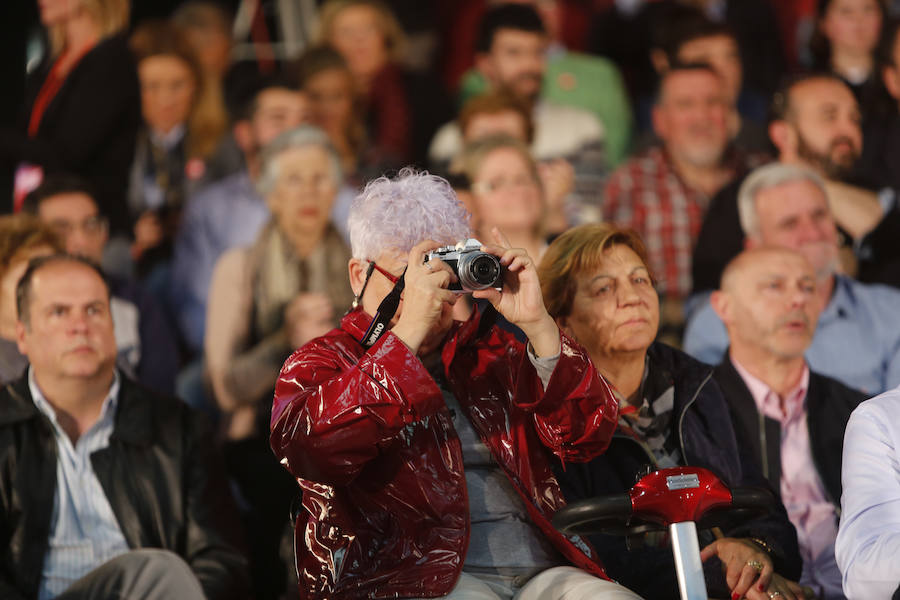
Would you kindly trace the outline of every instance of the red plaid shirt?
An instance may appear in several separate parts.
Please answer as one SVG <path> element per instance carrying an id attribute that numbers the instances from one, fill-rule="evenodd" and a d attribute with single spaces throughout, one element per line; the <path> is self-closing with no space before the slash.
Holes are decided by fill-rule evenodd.
<path id="1" fill-rule="evenodd" d="M 633 229 L 640 235 L 647 249 L 650 269 L 657 280 L 659 292 L 664 296 L 685 298 L 692 290 L 691 269 L 692 253 L 710 198 L 705 194 L 688 186 L 677 173 L 666 151 L 660 146 L 654 146 L 630 159 L 612 173 L 606 185 L 602 210 L 604 220 Z M 746 157 L 739 152 L 731 151 L 726 156 L 726 165 L 735 177 L 764 162 L 761 156 Z"/>

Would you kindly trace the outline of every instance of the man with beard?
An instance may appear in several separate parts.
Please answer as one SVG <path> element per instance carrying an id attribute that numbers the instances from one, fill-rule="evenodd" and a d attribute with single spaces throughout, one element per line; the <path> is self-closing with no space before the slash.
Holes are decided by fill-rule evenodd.
<path id="1" fill-rule="evenodd" d="M 841 496 L 841 457 L 843 434 L 851 412 L 867 396 L 830 378 L 811 371 L 803 355 L 812 340 L 821 305 L 817 296 L 817 274 L 805 256 L 792 250 L 772 247 L 756 247 L 742 252 L 725 268 L 720 289 L 711 295 L 712 307 L 726 325 L 730 342 L 728 354 L 713 373 L 728 403 L 739 445 L 755 457 L 773 489 L 778 491 L 797 533 L 804 568 L 799 583 L 814 589 L 813 597 L 828 600 L 842 600 L 841 575 L 835 562 L 834 551 Z M 782 184 L 782 194 L 790 194 L 812 184 L 801 179 Z M 765 204 L 768 189 L 760 193 L 760 204 Z"/>
<path id="2" fill-rule="evenodd" d="M 773 97 L 769 135 L 778 151 L 778 163 L 807 167 L 823 178 L 833 217 L 845 238 L 845 271 L 866 282 L 900 285 L 900 277 L 892 276 L 885 265 L 896 258 L 897 222 L 893 190 L 887 188 L 878 193 L 851 184 L 862 148 L 859 107 L 851 90 L 842 80 L 831 74 L 813 74 L 791 80 Z M 737 196 L 741 181 L 736 181 L 725 188 L 712 200 L 694 249 L 692 265 L 693 292 L 692 307 L 700 304 L 709 291 L 717 287 L 722 268 L 743 249 L 743 236 L 738 219 Z"/>
<path id="3" fill-rule="evenodd" d="M 828 374 L 845 384 L 873 395 L 900 384 L 900 321 L 896 317 L 900 299 L 900 291 L 886 286 L 863 284 L 838 272 L 838 234 L 823 180 L 814 171 L 794 165 L 774 163 L 757 169 L 747 177 L 740 189 L 737 204 L 746 248 L 768 246 L 795 250 L 807 258 L 814 269 L 817 301 L 821 310 L 815 335 L 805 355 L 811 369 Z M 688 319 L 683 348 L 699 360 L 713 364 L 720 362 L 729 345 L 729 337 L 720 317 L 708 298 Z"/>
<path id="4" fill-rule="evenodd" d="M 562 159 L 571 163 L 575 173 L 574 192 L 569 199 L 576 210 L 595 200 L 602 190 L 602 182 L 608 171 L 609 162 L 606 155 L 604 124 L 590 111 L 549 101 L 542 94 L 542 85 L 547 68 L 547 51 L 549 40 L 543 21 L 534 7 L 521 4 L 505 4 L 488 9 L 480 26 L 476 50 L 476 69 L 485 79 L 490 91 L 506 90 L 523 102 L 532 115 L 534 126 L 534 136 L 530 147 L 535 158 L 542 163 L 558 163 Z M 429 160 L 434 170 L 440 171 L 461 151 L 464 140 L 458 122 L 454 121 L 444 125 L 433 138 L 429 151 Z"/>
<path id="5" fill-rule="evenodd" d="M 603 219 L 638 231 L 647 247 L 650 268 L 658 279 L 661 298 L 661 335 L 680 339 L 680 329 L 683 322 L 681 303 L 691 290 L 690 255 L 710 199 L 719 189 L 751 167 L 743 154 L 729 147 L 729 137 L 726 120 L 728 110 L 722 78 L 708 65 L 674 65 L 663 75 L 652 115 L 654 130 L 661 142 L 627 161 L 612 174 L 606 186 L 602 209 Z"/>

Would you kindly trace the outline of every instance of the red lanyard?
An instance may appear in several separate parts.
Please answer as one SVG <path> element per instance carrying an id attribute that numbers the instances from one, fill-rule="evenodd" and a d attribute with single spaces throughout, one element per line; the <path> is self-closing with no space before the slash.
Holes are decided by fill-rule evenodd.
<path id="1" fill-rule="evenodd" d="M 41 88 L 35 100 L 29 120 L 28 131 L 29 137 L 35 137 L 39 127 L 42 118 L 48 106 L 60 89 L 66 78 L 66 74 L 60 74 L 61 66 L 67 53 L 65 51 L 55 62 Z M 69 73 L 73 69 L 88 51 L 94 46 L 91 45 L 82 50 L 70 66 Z"/>

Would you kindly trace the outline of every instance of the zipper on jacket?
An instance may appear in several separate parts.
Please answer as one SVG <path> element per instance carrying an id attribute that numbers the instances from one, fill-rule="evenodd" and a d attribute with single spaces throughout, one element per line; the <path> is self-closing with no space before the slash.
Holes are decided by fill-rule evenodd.
<path id="1" fill-rule="evenodd" d="M 758 419 L 759 423 L 760 453 L 762 473 L 765 479 L 769 480 L 770 474 L 767 446 L 767 437 L 765 420 L 765 416 L 757 408 Z"/>
<path id="2" fill-rule="evenodd" d="M 682 455 L 682 460 L 686 465 L 687 461 L 687 457 L 683 434 L 683 421 L 687 411 L 698 398 L 699 394 L 712 377 L 714 372 L 710 371 L 706 377 L 701 383 L 692 397 L 683 407 L 678 420 L 678 430 L 679 442 Z"/>

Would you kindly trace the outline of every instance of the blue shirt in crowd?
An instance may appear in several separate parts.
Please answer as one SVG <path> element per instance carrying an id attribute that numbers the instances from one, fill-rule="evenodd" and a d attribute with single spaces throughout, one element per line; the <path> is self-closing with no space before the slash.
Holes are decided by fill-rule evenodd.
<path id="1" fill-rule="evenodd" d="M 806 354 L 807 362 L 813 371 L 827 375 L 871 395 L 875 395 L 900 384 L 900 291 L 887 286 L 863 284 L 838 274 L 831 300 L 820 315 L 814 338 Z M 712 307 L 707 297 L 689 318 L 684 336 L 684 350 L 699 360 L 712 364 L 720 363 L 729 345 L 727 330 Z"/>
<path id="2" fill-rule="evenodd" d="M 57 447 L 56 486 L 47 552 L 45 556 L 38 595 L 39 600 L 54 598 L 83 576 L 110 559 L 130 551 L 100 482 L 93 470 L 90 455 L 107 447 L 114 427 L 118 393 L 120 384 L 116 373 L 97 421 L 74 444 L 59 424 L 53 407 L 44 397 L 36 382 L 33 371 L 29 368 L 28 383 L 34 404 L 47 418 L 52 426 Z"/>

